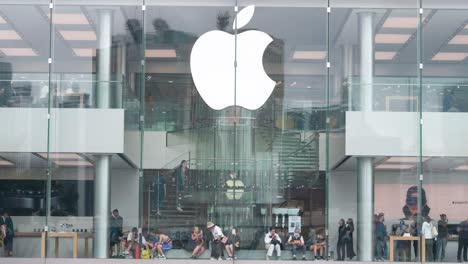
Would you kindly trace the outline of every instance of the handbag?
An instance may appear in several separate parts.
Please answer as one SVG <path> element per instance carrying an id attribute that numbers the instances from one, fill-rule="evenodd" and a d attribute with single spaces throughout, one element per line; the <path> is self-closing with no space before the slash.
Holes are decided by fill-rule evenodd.
<path id="1" fill-rule="evenodd" d="M 228 237 L 224 236 L 220 241 L 222 242 L 220 243 L 226 244 L 228 241 Z"/>
<path id="2" fill-rule="evenodd" d="M 431 231 L 432 235 L 434 238 L 438 236 L 438 232 L 435 226 L 432 226 Z"/>

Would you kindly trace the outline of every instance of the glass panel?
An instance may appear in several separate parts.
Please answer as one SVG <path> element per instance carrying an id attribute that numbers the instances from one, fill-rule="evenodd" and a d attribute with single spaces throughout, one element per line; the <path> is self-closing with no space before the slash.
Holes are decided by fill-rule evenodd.
<path id="1" fill-rule="evenodd" d="M 417 44 L 418 14 L 417 1 L 406 1 L 404 5 L 394 3 L 382 4 L 369 1 L 359 7 L 349 1 L 331 1 L 330 42 L 331 69 L 329 75 L 330 109 L 336 104 L 341 105 L 346 112 L 346 131 L 332 131 L 333 118 L 330 110 L 330 130 L 328 140 L 327 167 L 329 174 L 328 184 L 329 236 L 329 253 L 332 258 L 343 260 L 356 257 L 361 261 L 371 261 L 383 259 L 394 261 L 410 261 L 417 257 L 418 234 L 414 219 L 417 209 L 417 187 L 415 192 L 412 186 L 417 186 L 419 154 L 418 142 L 418 107 L 421 102 L 419 98 Z M 393 241 L 404 236 L 416 241 Z M 351 219 L 355 225 L 349 224 Z M 391 5 L 393 9 L 386 9 Z"/>
<path id="2" fill-rule="evenodd" d="M 216 62 L 222 63 L 221 56 L 234 53 L 234 37 L 221 32 L 233 33 L 232 22 L 234 15 L 234 1 L 205 1 L 193 3 L 185 1 L 165 1 L 153 0 L 146 2 L 145 36 L 146 40 L 145 107 L 146 120 L 144 162 L 144 194 L 145 236 L 151 241 L 163 234 L 163 240 L 167 236 L 172 239 L 172 249 L 163 254 L 168 258 L 188 258 L 192 255 L 204 259 L 218 256 L 215 251 L 219 243 L 214 242 L 212 229 L 207 229 L 207 222 L 212 222 L 221 228 L 222 232 L 227 236 L 232 218 L 232 198 L 227 187 L 234 164 L 234 131 L 233 126 L 236 122 L 231 108 L 213 106 L 224 100 L 233 101 L 234 93 L 212 91 L 206 91 L 216 84 L 219 91 L 224 87 L 233 87 L 233 78 L 219 79 L 220 74 L 226 74 L 226 69 L 222 70 Z M 227 55 L 223 65 L 233 68 L 234 60 Z M 200 230 L 196 239 L 192 240 L 191 235 L 195 226 Z M 153 256 L 157 257 L 161 254 L 156 251 Z M 216 34 L 225 34 L 218 39 Z M 229 255 L 223 252 L 226 259 Z"/>
<path id="3" fill-rule="evenodd" d="M 5 262 L 6 257 L 25 258 L 41 258 L 41 234 L 46 224 L 46 178 L 47 161 L 39 155 L 47 152 L 47 120 L 48 68 L 47 59 L 49 55 L 49 21 L 43 17 L 39 9 L 44 6 L 48 6 L 48 1 L 40 0 L 33 5 L 24 5 L 23 1 L 0 1 L 0 120 L 2 121 L 0 147 L 0 243 L 2 247 L 0 251 L 0 262 Z"/>
<path id="4" fill-rule="evenodd" d="M 65 0 L 56 0 L 54 4 L 52 16 L 45 15 L 53 24 L 52 84 L 53 92 L 50 96 L 51 101 L 50 170 L 51 174 L 48 223 L 49 227 L 48 257 L 73 258 L 99 258 L 122 257 L 127 246 L 120 243 L 120 237 L 124 243 L 133 227 L 141 227 L 139 180 L 139 170 L 141 155 L 141 149 L 139 125 L 140 119 L 140 107 L 142 60 L 143 19 L 142 2 L 137 0 L 129 0 L 121 5 L 92 3 L 79 4 Z M 50 10 L 47 6 L 39 10 L 45 14 Z M 79 246 L 74 247 L 74 235 Z M 124 140 L 128 143 L 124 149 Z M 59 234 L 61 238 L 53 238 Z"/>
<path id="5" fill-rule="evenodd" d="M 451 262 L 467 260 L 466 255 L 462 255 L 462 245 L 468 241 L 467 217 L 465 212 L 468 208 L 468 196 L 467 189 L 468 177 L 466 173 L 468 154 L 463 148 L 466 134 L 465 121 L 468 103 L 465 98 L 468 90 L 466 79 L 466 59 L 464 54 L 468 54 L 466 46 L 467 29 L 466 23 L 468 4 L 462 1 L 454 1 L 449 5 L 441 5 L 436 1 L 423 1 L 425 21 L 423 32 L 423 46 L 422 61 L 424 65 L 422 84 L 423 108 L 422 155 L 426 157 L 423 161 L 423 194 L 422 199 L 424 216 L 430 218 L 422 224 L 422 236 L 426 238 L 426 252 L 428 261 L 435 259 L 439 262 Z M 436 227 L 438 235 L 434 234 L 431 227 Z M 461 232 L 457 232 L 458 227 L 462 228 Z"/>
<path id="6" fill-rule="evenodd" d="M 237 213 L 235 221 L 241 244 L 238 256 L 242 259 L 296 259 L 313 259 L 311 247 L 317 233 L 325 239 L 324 174 L 320 172 L 320 141 L 325 129 L 326 101 L 327 14 L 326 1 L 296 1 L 283 6 L 262 1 L 238 1 L 240 14 L 249 8 L 254 9 L 253 18 L 245 25 L 238 23 L 236 97 L 238 106 L 243 108 L 238 113 L 239 120 L 236 143 L 240 146 L 236 149 L 236 163 L 244 188 L 239 188 L 243 195 L 238 201 L 232 202 Z M 277 252 L 279 239 L 284 245 L 282 252 Z M 252 68 L 248 72 L 246 63 Z"/>

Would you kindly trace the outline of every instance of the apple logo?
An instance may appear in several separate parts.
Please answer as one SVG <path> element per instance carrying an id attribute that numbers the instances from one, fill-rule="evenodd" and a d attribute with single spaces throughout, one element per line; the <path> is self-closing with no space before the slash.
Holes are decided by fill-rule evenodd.
<path id="1" fill-rule="evenodd" d="M 273 40 L 268 34 L 257 30 L 250 30 L 237 34 L 237 40 L 235 35 L 227 33 L 223 31 L 215 30 L 206 33 L 199 37 L 192 49 L 190 61 L 192 76 L 195 85 L 199 93 L 208 106 L 215 110 L 220 110 L 230 106 L 236 105 L 251 110 L 255 110 L 261 107 L 267 100 L 271 94 L 274 88 L 276 83 L 268 77 L 263 67 L 263 55 L 267 47 Z M 241 10 L 237 15 L 234 21 L 234 28 L 241 28 L 249 22 L 254 14 L 255 6 L 251 5 Z M 234 65 L 237 57 L 237 67 Z"/>

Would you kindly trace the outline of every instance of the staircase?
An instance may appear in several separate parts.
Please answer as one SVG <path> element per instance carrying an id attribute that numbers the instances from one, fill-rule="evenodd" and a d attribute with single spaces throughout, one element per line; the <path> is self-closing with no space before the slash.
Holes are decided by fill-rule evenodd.
<path id="1" fill-rule="evenodd" d="M 279 164 L 279 168 L 276 173 L 278 178 L 284 183 L 290 186 L 307 186 L 314 180 L 314 176 L 318 176 L 319 170 L 319 159 L 318 134 L 313 134 L 303 140 L 300 133 L 294 132 L 285 132 L 277 135 L 273 140 L 272 147 L 273 157 L 276 164 Z"/>
<path id="2" fill-rule="evenodd" d="M 152 205 L 150 221 L 150 225 L 158 230 L 161 230 L 173 236 L 178 231 L 190 231 L 193 226 L 200 224 L 200 220 L 203 216 L 202 212 L 207 211 L 198 203 L 193 201 L 190 196 L 185 195 L 182 201 L 182 207 L 183 211 L 181 212 L 176 210 L 177 202 L 177 196 L 175 178 L 175 173 L 172 169 L 166 177 L 166 198 L 163 204 L 159 209 L 159 214 L 155 206 Z M 150 203 L 154 203 L 153 198 Z M 155 195 L 153 191 L 152 196 Z"/>

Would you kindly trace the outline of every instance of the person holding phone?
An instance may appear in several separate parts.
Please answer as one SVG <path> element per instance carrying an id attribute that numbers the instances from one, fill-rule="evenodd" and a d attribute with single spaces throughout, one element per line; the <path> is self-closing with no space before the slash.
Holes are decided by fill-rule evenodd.
<path id="1" fill-rule="evenodd" d="M 279 259 L 281 256 L 281 239 L 279 235 L 276 232 L 275 228 L 271 227 L 269 232 L 266 234 L 264 239 L 265 247 L 267 251 L 266 260 L 270 260 L 274 252 L 275 250 Z"/>

